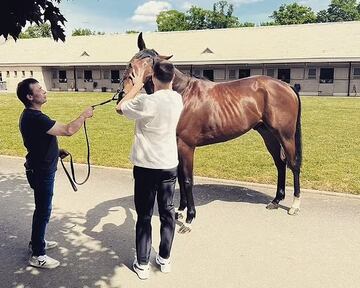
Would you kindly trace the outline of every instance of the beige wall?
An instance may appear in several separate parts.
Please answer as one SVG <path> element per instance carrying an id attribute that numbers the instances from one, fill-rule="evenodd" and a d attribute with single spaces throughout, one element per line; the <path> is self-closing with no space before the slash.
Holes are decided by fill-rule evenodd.
<path id="1" fill-rule="evenodd" d="M 239 75 L 239 69 L 250 69 L 250 76 L 257 75 L 267 74 L 267 69 L 274 69 L 274 77 L 277 78 L 277 70 L 280 68 L 291 68 L 291 85 L 300 84 L 301 88 L 300 94 L 305 95 L 347 95 L 348 91 L 348 77 L 349 71 L 348 64 L 327 64 L 287 65 L 238 65 L 192 66 L 193 75 L 197 69 L 202 77 L 204 69 L 214 69 L 214 81 L 218 82 L 238 79 Z M 74 91 L 75 85 L 74 68 L 64 67 L 9 67 L 5 66 L 0 68 L 3 80 L 7 82 L 7 91 L 14 92 L 18 83 L 23 79 L 31 76 L 30 71 L 33 71 L 33 78 L 36 78 L 47 90 L 62 91 Z M 101 87 L 106 87 L 107 91 L 114 91 L 119 88 L 119 83 L 111 83 L 111 70 L 120 70 L 120 80 L 125 67 L 123 66 L 105 66 L 101 67 L 76 67 L 76 80 L 78 91 L 101 91 Z M 320 68 L 334 67 L 334 83 L 330 84 L 324 84 L 320 83 Z M 360 63 L 354 63 L 351 73 L 350 91 L 351 95 L 360 95 L 360 79 L 354 79 L 353 72 L 355 68 L 360 68 Z M 93 82 L 84 82 L 84 70 L 92 70 Z M 60 83 L 58 78 L 59 70 L 66 70 L 67 83 Z M 309 68 L 316 68 L 316 79 L 309 79 Z M 189 73 L 191 68 L 189 65 L 185 66 L 176 65 L 179 70 Z M 231 70 L 235 70 L 235 78 L 230 80 L 229 75 Z M 16 78 L 14 71 L 18 71 Z M 98 84 L 94 89 L 94 82 Z M 25 71 L 25 76 L 22 75 L 22 71 Z M 9 77 L 7 77 L 7 71 L 9 71 Z M 104 79 L 106 74 L 108 79 Z"/>
<path id="2" fill-rule="evenodd" d="M 0 66 L 0 70 L 2 73 L 2 81 L 6 81 L 6 87 L 8 92 L 15 92 L 18 84 L 21 81 L 27 78 L 34 78 L 38 80 L 41 85 L 47 89 L 46 85 L 46 81 L 44 81 L 44 75 L 41 67 L 36 67 L 34 66 L 30 67 L 20 66 L 16 67 L 2 66 L 1 68 Z M 23 74 L 23 70 L 25 74 L 24 76 Z M 15 72 L 17 72 L 17 75 L 15 75 Z M 32 74 L 31 76 L 31 72 L 32 70 Z"/>

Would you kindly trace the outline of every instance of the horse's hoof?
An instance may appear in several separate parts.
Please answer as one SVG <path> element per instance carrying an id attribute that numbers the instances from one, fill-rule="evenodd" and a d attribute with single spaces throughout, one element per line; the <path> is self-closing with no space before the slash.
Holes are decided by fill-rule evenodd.
<path id="1" fill-rule="evenodd" d="M 299 214 L 300 210 L 300 208 L 296 208 L 292 207 L 288 210 L 288 215 L 290 215 L 295 216 Z"/>
<path id="2" fill-rule="evenodd" d="M 266 209 L 272 210 L 277 209 L 279 208 L 279 204 L 278 203 L 270 202 L 266 207 Z"/>
<path id="3" fill-rule="evenodd" d="M 183 211 L 177 211 L 175 214 L 175 219 L 177 220 L 184 219 L 184 216 Z"/>
<path id="4" fill-rule="evenodd" d="M 191 224 L 187 223 L 183 223 L 181 227 L 179 228 L 178 233 L 183 234 L 185 234 L 191 232 L 192 228 Z"/>

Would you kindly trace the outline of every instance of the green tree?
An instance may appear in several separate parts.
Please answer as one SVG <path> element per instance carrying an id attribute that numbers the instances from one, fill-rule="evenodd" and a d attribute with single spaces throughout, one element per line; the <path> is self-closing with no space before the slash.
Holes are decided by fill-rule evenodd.
<path id="1" fill-rule="evenodd" d="M 299 24 L 312 23 L 316 22 L 316 15 L 313 10 L 309 7 L 295 3 L 291 3 L 293 4 L 285 4 L 281 5 L 279 9 L 273 12 L 273 14 L 269 17 L 273 19 L 274 19 L 275 24 L 284 25 L 295 24 Z"/>
<path id="2" fill-rule="evenodd" d="M 56 5 L 62 1 L 60 0 L 1 0 L 0 19 L 0 36 L 3 36 L 7 39 L 9 35 L 16 40 L 19 36 L 22 30 L 28 23 L 32 24 L 34 23 L 38 25 L 48 22 L 50 24 L 52 37 L 56 40 L 60 39 L 65 42 L 64 25 L 66 20 Z"/>
<path id="3" fill-rule="evenodd" d="M 233 4 L 231 4 L 226 1 L 220 1 L 213 4 L 213 11 L 208 13 L 208 25 L 210 29 L 225 28 L 230 28 L 243 26 L 247 26 L 252 23 L 248 23 L 241 24 L 238 18 L 232 15 L 233 13 Z"/>
<path id="4" fill-rule="evenodd" d="M 233 15 L 233 4 L 227 2 L 222 0 L 214 3 L 212 10 L 203 9 L 202 7 L 193 6 L 184 13 L 176 10 L 171 10 L 162 12 L 158 15 L 157 19 L 158 31 L 176 31 L 189 30 L 212 29 L 224 28 L 241 27 L 251 27 L 256 25 L 249 22 L 241 23 L 237 17 Z"/>
<path id="5" fill-rule="evenodd" d="M 72 31 L 72 36 L 81 36 L 98 35 L 103 35 L 106 33 L 104 32 L 99 32 L 93 31 L 87 28 L 77 28 Z"/>
<path id="6" fill-rule="evenodd" d="M 141 32 L 134 30 L 128 30 L 124 33 L 129 34 L 138 34 Z"/>
<path id="7" fill-rule="evenodd" d="M 318 12 L 317 17 L 317 22 L 332 22 L 353 21 L 360 20 L 360 4 L 358 4 L 356 0 L 332 0 L 327 10 L 322 10 Z"/>
<path id="8" fill-rule="evenodd" d="M 262 22 L 261 21 L 260 26 L 275 26 L 279 24 L 277 24 L 273 21 L 269 21 L 267 22 Z"/>
<path id="9" fill-rule="evenodd" d="M 255 23 L 251 22 L 242 22 L 244 23 L 240 23 L 239 26 L 240 27 L 255 27 Z"/>
<path id="10" fill-rule="evenodd" d="M 50 24 L 46 23 L 42 23 L 44 24 L 36 25 L 32 25 L 28 27 L 25 31 L 20 33 L 19 36 L 19 38 L 50 38 L 51 36 L 51 29 Z"/>
<path id="11" fill-rule="evenodd" d="M 167 11 L 163 11 L 158 15 L 156 20 L 158 29 L 158 31 L 179 31 L 188 30 L 188 25 L 186 19 L 185 13 L 180 12 L 176 10 L 169 10 Z"/>
<path id="12" fill-rule="evenodd" d="M 186 21 L 188 24 L 188 30 L 196 30 L 207 29 L 209 26 L 209 22 L 208 24 L 210 11 L 199 7 L 193 6 L 186 12 Z"/>

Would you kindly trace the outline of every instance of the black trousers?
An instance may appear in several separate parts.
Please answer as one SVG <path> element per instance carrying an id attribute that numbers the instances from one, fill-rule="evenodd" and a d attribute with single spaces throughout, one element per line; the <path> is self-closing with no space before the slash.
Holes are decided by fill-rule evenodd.
<path id="1" fill-rule="evenodd" d="M 133 173 L 135 181 L 135 193 L 134 198 L 137 215 L 136 230 L 136 245 L 137 259 L 139 264 L 148 264 L 150 256 L 152 241 L 152 231 L 151 222 L 156 194 L 158 205 L 159 213 L 161 224 L 160 232 L 161 238 L 159 249 L 159 255 L 166 260 L 170 257 L 170 253 L 174 236 L 175 226 L 175 212 L 173 200 L 174 196 L 177 173 L 177 167 L 170 169 L 151 169 L 134 166 Z"/>

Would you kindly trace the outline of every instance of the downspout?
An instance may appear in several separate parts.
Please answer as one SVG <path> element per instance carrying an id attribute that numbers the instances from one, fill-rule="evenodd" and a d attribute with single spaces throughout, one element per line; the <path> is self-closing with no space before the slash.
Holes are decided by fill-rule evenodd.
<path id="1" fill-rule="evenodd" d="M 74 65 L 73 69 L 74 73 L 74 82 L 75 86 L 74 84 L 75 88 L 74 86 L 75 91 L 78 91 L 77 86 L 77 80 L 76 69 Z"/>
<path id="2" fill-rule="evenodd" d="M 347 96 L 350 96 L 350 88 L 351 78 L 352 62 L 349 62 L 349 66 L 348 81 L 348 89 Z"/>

